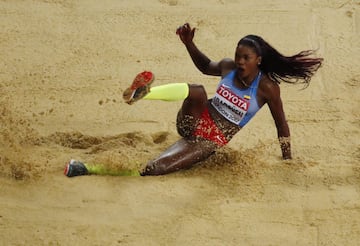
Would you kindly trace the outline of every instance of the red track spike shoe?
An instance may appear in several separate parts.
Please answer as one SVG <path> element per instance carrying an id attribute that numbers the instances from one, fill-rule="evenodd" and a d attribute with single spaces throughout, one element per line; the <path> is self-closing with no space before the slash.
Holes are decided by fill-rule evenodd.
<path id="1" fill-rule="evenodd" d="M 154 80 L 154 75 L 152 72 L 148 71 L 144 71 L 144 72 L 139 73 L 135 78 L 131 86 L 124 91 L 123 95 L 123 99 L 124 99 L 126 103 L 130 104 L 130 105 L 144 97 L 145 95 L 149 93 L 150 89 L 150 85 Z"/>

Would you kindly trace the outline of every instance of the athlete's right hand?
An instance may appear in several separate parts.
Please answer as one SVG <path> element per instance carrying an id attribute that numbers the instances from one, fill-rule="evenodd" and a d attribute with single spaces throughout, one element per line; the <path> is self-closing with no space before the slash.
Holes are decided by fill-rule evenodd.
<path id="1" fill-rule="evenodd" d="M 185 23 L 185 24 L 177 28 L 176 33 L 180 38 L 181 40 L 185 45 L 191 43 L 193 40 L 194 35 L 195 31 L 195 28 L 191 28 L 189 24 L 190 23 Z"/>

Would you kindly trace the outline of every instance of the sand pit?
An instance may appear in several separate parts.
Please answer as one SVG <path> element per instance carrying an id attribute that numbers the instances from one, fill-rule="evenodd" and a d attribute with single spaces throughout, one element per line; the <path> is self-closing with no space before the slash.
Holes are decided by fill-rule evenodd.
<path id="1" fill-rule="evenodd" d="M 360 1 L 308 1 L 166 0 L 80 1 L 62 0 L 5 1 L 0 1 L 0 209 L 0 245 L 254 245 L 358 245 L 360 240 L 360 46 Z M 140 101 L 131 107 L 122 101 L 122 93 L 136 74 L 143 70 L 152 70 L 156 76 L 156 84 L 183 82 L 204 84 L 211 97 L 218 79 L 202 75 L 195 67 L 175 32 L 176 28 L 187 21 L 197 28 L 195 42 L 204 53 L 215 60 L 233 56 L 237 40 L 248 34 L 260 35 L 285 54 L 289 55 L 305 49 L 316 49 L 325 62 L 307 88 L 282 84 L 282 97 L 292 136 L 293 160 L 283 162 L 277 140 L 275 127 L 267 106 L 222 150 L 203 163 L 189 170 L 159 177 L 88 176 L 68 178 L 63 175 L 64 164 L 72 158 L 92 163 L 103 163 L 113 169 L 138 169 L 179 138 L 175 128 L 176 113 L 182 102 Z"/>

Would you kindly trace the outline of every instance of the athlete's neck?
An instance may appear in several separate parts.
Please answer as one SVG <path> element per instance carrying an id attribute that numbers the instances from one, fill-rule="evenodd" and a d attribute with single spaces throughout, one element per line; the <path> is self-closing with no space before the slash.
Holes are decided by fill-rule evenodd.
<path id="1" fill-rule="evenodd" d="M 260 71 L 261 70 L 255 70 L 257 71 L 247 76 L 242 78 L 237 74 L 236 79 L 242 87 L 250 87 L 253 82 L 254 82 Z"/>

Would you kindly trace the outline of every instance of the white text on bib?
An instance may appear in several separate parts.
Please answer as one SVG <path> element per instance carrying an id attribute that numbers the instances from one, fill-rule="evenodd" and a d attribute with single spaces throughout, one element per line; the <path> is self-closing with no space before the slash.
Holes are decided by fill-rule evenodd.
<path id="1" fill-rule="evenodd" d="M 249 107 L 249 102 L 243 99 L 232 92 L 222 85 L 217 89 L 215 96 L 212 100 L 212 104 L 216 110 L 228 120 L 235 124 L 239 125 L 239 124 L 244 117 Z"/>

